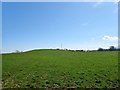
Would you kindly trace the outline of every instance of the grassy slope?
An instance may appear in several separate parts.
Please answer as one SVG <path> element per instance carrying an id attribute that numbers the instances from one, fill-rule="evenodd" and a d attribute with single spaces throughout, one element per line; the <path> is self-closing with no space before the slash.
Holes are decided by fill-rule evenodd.
<path id="1" fill-rule="evenodd" d="M 3 87 L 29 87 L 33 88 L 38 87 L 36 88 L 45 87 L 80 87 L 84 88 L 87 87 L 89 88 L 94 87 L 98 88 L 103 87 L 109 87 L 107 88 L 117 87 L 118 85 L 118 52 L 74 52 L 58 50 L 36 50 L 28 52 L 15 54 L 4 54 L 3 57 Z"/>
<path id="2" fill-rule="evenodd" d="M 2 78 L 2 55 L 0 53 L 0 90 L 2 89 L 2 82 L 1 84 Z"/>

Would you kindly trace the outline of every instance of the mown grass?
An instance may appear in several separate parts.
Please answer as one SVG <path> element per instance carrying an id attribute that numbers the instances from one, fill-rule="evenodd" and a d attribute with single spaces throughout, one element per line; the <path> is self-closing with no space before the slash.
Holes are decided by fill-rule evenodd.
<path id="1" fill-rule="evenodd" d="M 2 82 L 3 88 L 51 88 L 117 88 L 119 84 L 118 83 L 119 79 L 118 78 L 118 52 L 75 52 L 59 50 L 48 50 L 50 49 L 44 50 L 45 49 L 41 50 L 35 50 L 27 52 L 22 53 L 4 54 L 2 55 L 3 61 L 2 60 L 3 69 Z"/>

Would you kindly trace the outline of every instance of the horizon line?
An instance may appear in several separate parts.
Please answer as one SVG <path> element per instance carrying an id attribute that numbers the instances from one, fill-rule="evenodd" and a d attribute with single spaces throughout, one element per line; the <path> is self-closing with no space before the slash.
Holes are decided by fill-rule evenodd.
<path id="1" fill-rule="evenodd" d="M 89 51 L 98 50 L 100 48 L 105 49 L 109 49 L 111 47 L 107 48 L 100 47 L 96 49 L 95 48 L 93 49 L 81 49 L 69 48 L 36 48 L 23 50 L 17 50 L 17 49 L 13 51 L 3 51 L 1 50 L 0 54 L 9 53 L 15 53 L 17 51 L 22 52 L 26 52 L 34 50 L 38 50 L 47 49 L 53 49 L 66 50 L 80 50 Z M 117 47 L 113 46 L 117 49 L 120 49 L 120 47 Z"/>

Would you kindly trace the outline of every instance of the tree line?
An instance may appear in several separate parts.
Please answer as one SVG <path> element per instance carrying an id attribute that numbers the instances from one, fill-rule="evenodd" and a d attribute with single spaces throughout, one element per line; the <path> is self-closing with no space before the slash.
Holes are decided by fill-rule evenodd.
<path id="1" fill-rule="evenodd" d="M 120 51 L 120 48 L 115 48 L 114 46 L 110 46 L 109 49 L 107 49 L 99 48 L 98 51 Z"/>
<path id="2" fill-rule="evenodd" d="M 61 49 L 57 48 L 57 50 L 62 50 L 75 52 L 89 52 L 102 51 L 120 51 L 120 48 L 115 48 L 114 46 L 110 46 L 109 49 L 99 48 L 97 49 L 99 50 L 75 50 L 65 49 Z M 17 50 L 13 53 L 21 53 L 22 51 Z"/>
<path id="3" fill-rule="evenodd" d="M 99 51 L 120 51 L 120 48 L 115 48 L 114 46 L 110 46 L 109 49 L 99 48 L 96 50 L 76 50 L 64 49 L 59 49 L 59 48 L 56 50 L 62 50 L 75 52 L 86 52 Z"/>

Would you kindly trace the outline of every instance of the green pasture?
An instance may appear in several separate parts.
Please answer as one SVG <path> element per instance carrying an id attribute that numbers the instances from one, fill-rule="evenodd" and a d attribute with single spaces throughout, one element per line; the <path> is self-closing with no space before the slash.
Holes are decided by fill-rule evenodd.
<path id="1" fill-rule="evenodd" d="M 2 55 L 2 82 L 3 88 L 114 88 L 118 87 L 118 80 L 119 82 L 118 75 L 118 53 L 117 51 L 97 52 L 78 52 L 70 51 L 58 50 L 46 49 L 43 49 L 39 50 L 34 50 L 26 52 L 19 53 L 3 54 Z"/>

